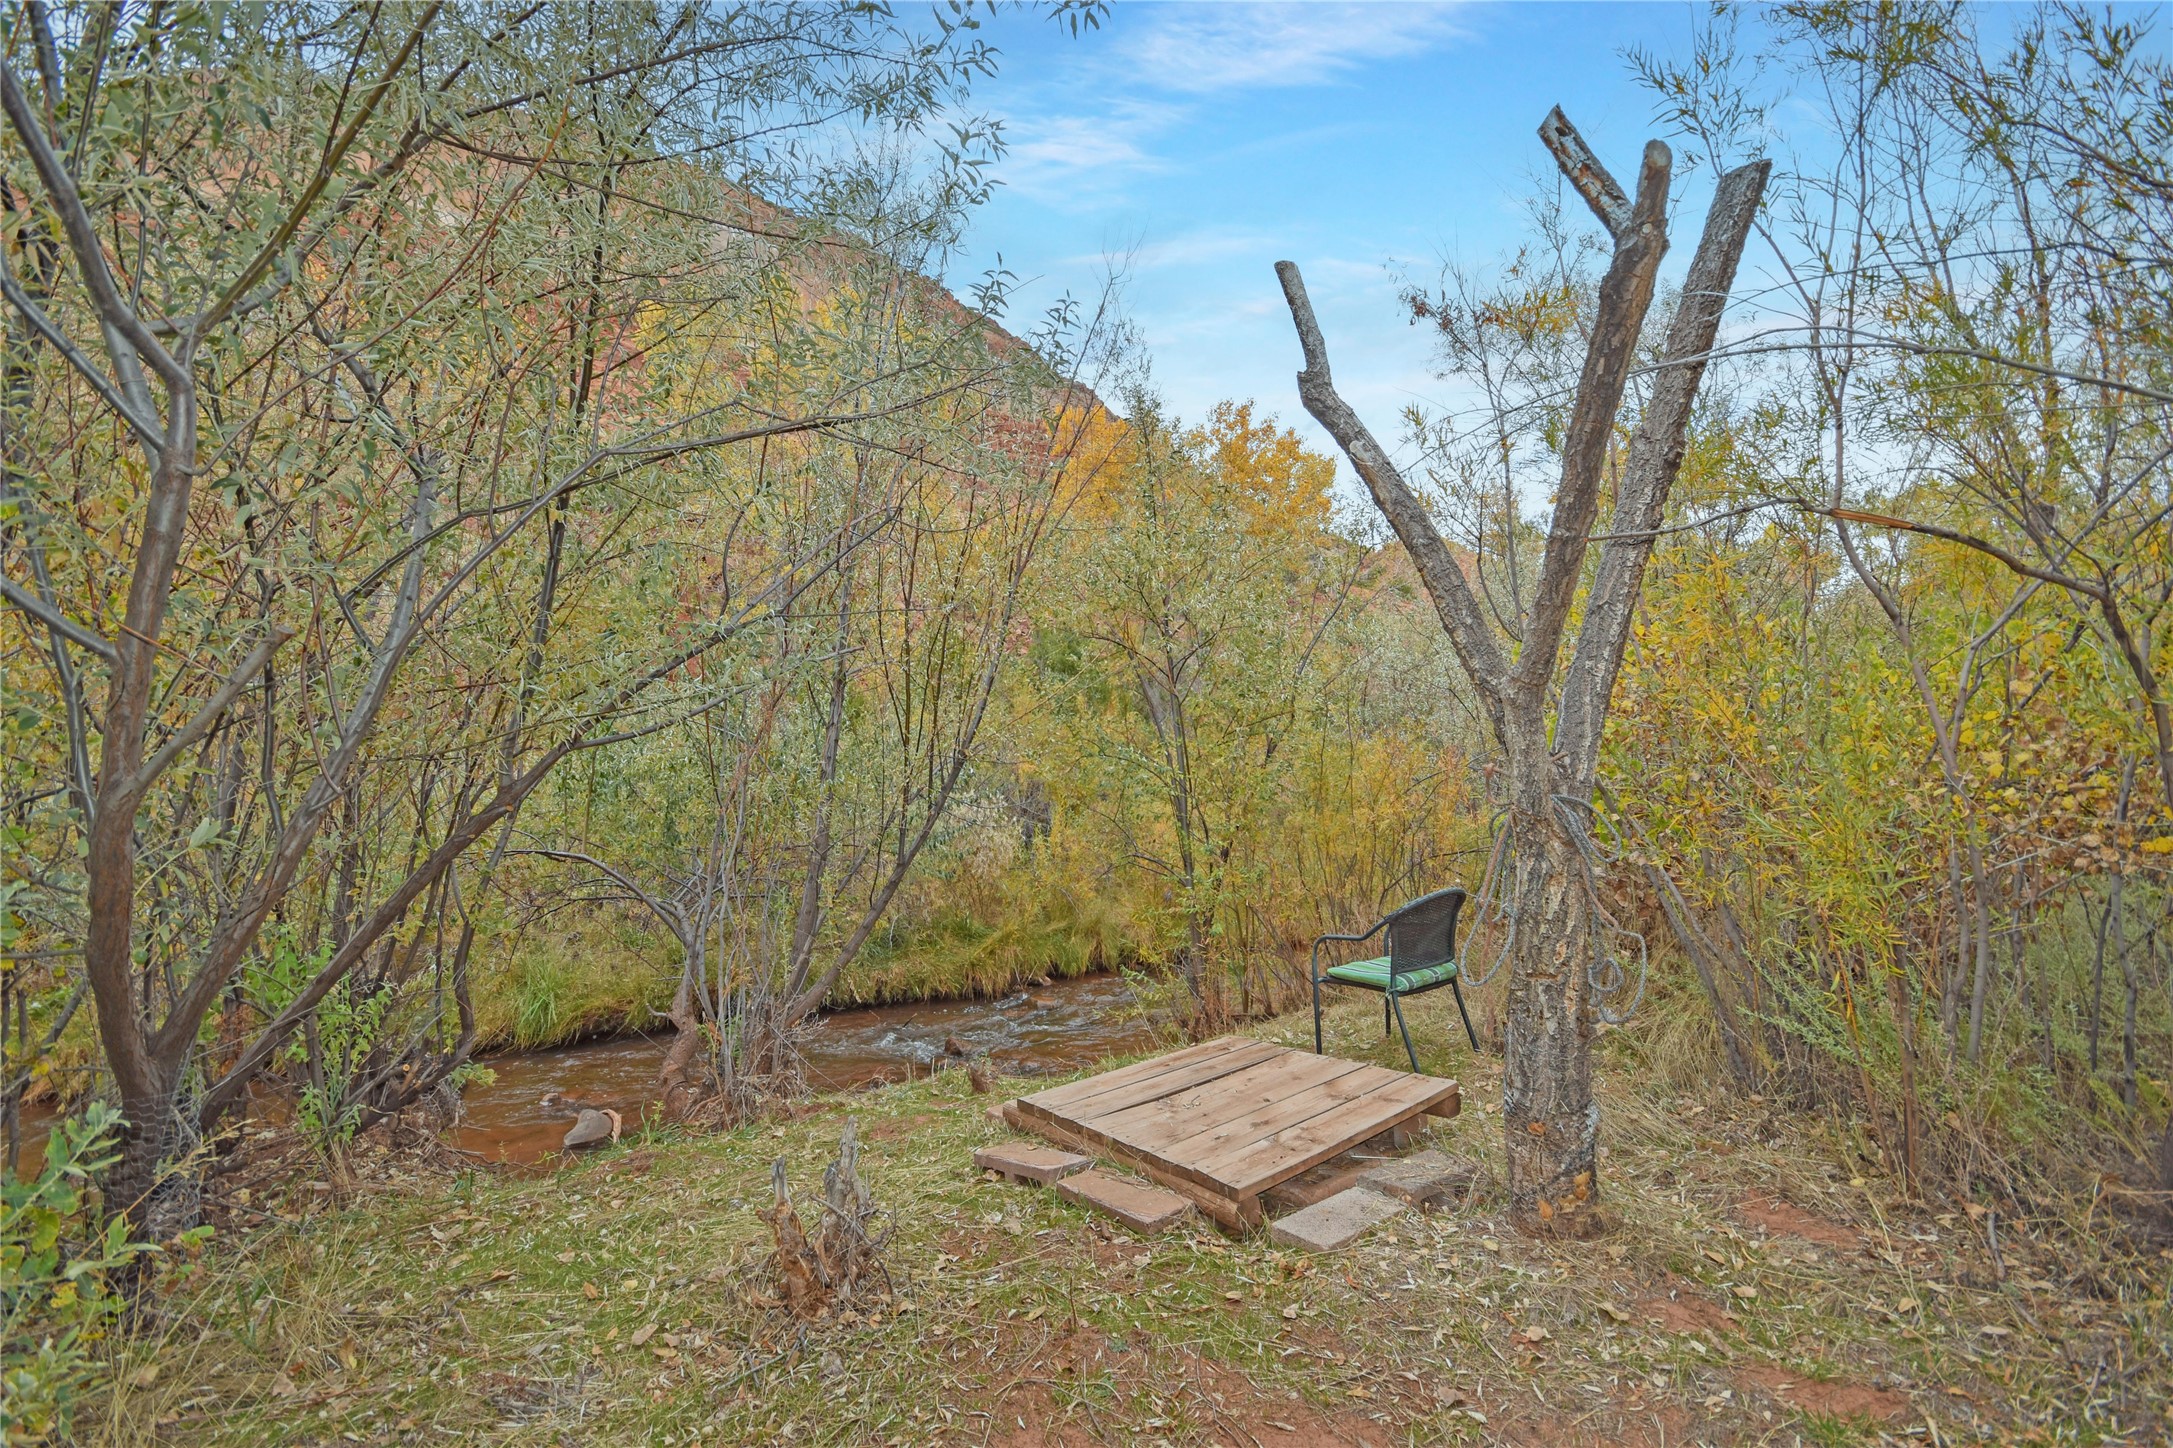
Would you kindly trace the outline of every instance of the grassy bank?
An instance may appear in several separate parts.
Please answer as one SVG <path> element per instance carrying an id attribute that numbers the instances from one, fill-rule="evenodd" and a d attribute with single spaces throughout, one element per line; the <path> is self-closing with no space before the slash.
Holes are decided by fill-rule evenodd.
<path id="1" fill-rule="evenodd" d="M 503 939 L 484 954 L 475 977 L 479 1050 L 538 1049 L 590 1037 L 653 1028 L 666 1009 L 677 980 L 681 950 L 668 934 L 639 912 L 624 908 L 564 914 Z M 1023 919 L 993 926 L 955 914 L 877 933 L 832 990 L 832 1005 L 854 1006 L 1003 996 L 1041 977 L 1073 977 L 1137 960 L 1130 920 L 1114 908 L 1091 899 L 1076 903 L 1058 893 L 1038 902 Z"/>
<path id="2" fill-rule="evenodd" d="M 1659 1085 L 1629 1037 L 1614 1036 L 1605 1070 L 1606 1192 L 1622 1228 L 1602 1243 L 1554 1248 L 1509 1233 L 1495 1182 L 1464 1211 L 1405 1217 L 1345 1252 L 1314 1258 L 1201 1228 L 1142 1242 L 1054 1196 L 977 1178 L 970 1148 L 1005 1135 L 960 1074 L 809 1104 L 791 1117 L 720 1136 L 631 1140 L 547 1177 L 421 1174 L 331 1204 L 306 1182 L 266 1228 L 216 1245 L 173 1332 L 133 1348 L 90 1436 L 114 1443 L 488 1442 L 509 1443 L 1132 1444 L 1875 1442 L 2149 1441 L 2172 1391 L 2165 1264 L 2064 1259 L 2028 1225 L 2002 1222 L 1995 1258 L 1982 1220 L 1957 1203 L 1904 1204 L 1821 1128 L 1756 1100 L 1741 1106 Z M 753 1304 L 746 1283 L 766 1238 L 754 1215 L 779 1155 L 807 1202 L 847 1115 L 859 1122 L 865 1173 L 891 1217 L 892 1305 L 852 1321 L 806 1327 Z M 1497 1162 L 1491 1064 L 1442 1045 L 1455 1038 L 1436 996 L 1413 1011 L 1434 1070 L 1463 1077 L 1466 1115 L 1436 1128 L 1436 1145 Z M 1335 1015 L 1331 1050 L 1395 1065 L 1368 1000 Z M 1256 1032 L 1296 1042 L 1310 1022 L 1286 1018 Z"/>

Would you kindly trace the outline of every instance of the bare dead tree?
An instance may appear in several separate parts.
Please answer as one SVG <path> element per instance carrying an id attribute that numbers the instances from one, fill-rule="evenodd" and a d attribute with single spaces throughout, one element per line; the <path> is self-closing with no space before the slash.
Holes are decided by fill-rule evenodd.
<path id="1" fill-rule="evenodd" d="M 1297 382 L 1304 406 L 1341 446 L 1415 564 L 1505 756 L 1512 855 L 1503 1116 L 1513 1219 L 1527 1232 L 1577 1237 L 1599 1232 L 1598 1119 L 1589 1059 L 1596 1026 L 1589 971 L 1596 947 L 1588 830 L 1602 733 L 1643 578 L 1683 458 L 1691 410 L 1771 167 L 1762 161 L 1722 175 L 1641 417 L 1630 439 L 1609 527 L 1566 672 L 1557 659 L 1580 588 L 1625 389 L 1667 241 L 1665 213 L 1673 156 L 1658 140 L 1645 147 L 1634 196 L 1625 193 L 1557 108 L 1539 130 L 1561 169 L 1614 241 L 1561 449 L 1561 480 L 1520 647 L 1510 657 L 1425 507 L 1388 454 L 1333 386 L 1324 340 L 1296 264 L 1276 264 L 1306 362 Z"/>

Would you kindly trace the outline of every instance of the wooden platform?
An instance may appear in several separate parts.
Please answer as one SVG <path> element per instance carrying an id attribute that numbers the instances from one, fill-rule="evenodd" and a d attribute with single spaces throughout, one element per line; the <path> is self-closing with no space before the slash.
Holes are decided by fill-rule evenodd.
<path id="1" fill-rule="evenodd" d="M 1425 1114 L 1453 1117 L 1461 1107 L 1457 1083 L 1227 1036 L 1021 1099 L 1003 1109 L 1008 1123 L 1066 1147 L 1112 1158 L 1183 1194 L 1226 1227 L 1242 1230 L 1260 1223 L 1260 1193 L 1385 1131 Z"/>

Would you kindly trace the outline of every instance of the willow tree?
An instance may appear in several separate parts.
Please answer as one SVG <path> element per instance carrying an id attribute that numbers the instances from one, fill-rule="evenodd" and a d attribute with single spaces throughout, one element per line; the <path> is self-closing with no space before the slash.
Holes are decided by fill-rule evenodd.
<path id="1" fill-rule="evenodd" d="M 14 661 L 9 700 L 42 715 L 9 782 L 32 849 L 8 901 L 71 1003 L 88 996 L 127 1129 L 104 1199 L 154 1231 L 188 1224 L 191 1145 L 246 1102 L 246 1086 L 358 981 L 371 996 L 464 964 L 488 867 L 461 871 L 468 850 L 509 830 L 529 795 L 566 759 L 710 704 L 698 661 L 783 614 L 884 520 L 846 518 L 835 537 L 717 561 L 682 615 L 661 619 L 639 588 L 602 586 L 674 548 L 673 516 L 738 457 L 785 438 L 866 425 L 922 406 L 958 381 L 920 356 L 881 356 L 837 389 L 803 389 L 779 356 L 809 349 L 795 300 L 843 231 L 866 164 L 841 131 L 916 127 L 990 64 L 965 22 L 939 15 L 924 32 L 870 8 L 723 8 L 692 4 L 470 7 L 325 3 L 251 8 L 83 4 L 23 6 L 0 39 L 0 282 L 6 327 L 0 651 Z M 435 1001 L 371 1076 L 376 1110 L 458 1062 L 474 1037 L 463 999 L 445 1051 Z M 977 195 L 982 133 L 969 122 L 939 171 L 952 210 Z M 233 1006 L 291 945 L 300 966 L 253 1025 Z M 740 495 L 727 537 L 760 527 L 762 500 Z"/>
<path id="2" fill-rule="evenodd" d="M 1599 1230 L 1597 1166 L 1598 1109 L 1592 1091 L 1591 1046 L 1597 1028 L 1591 976 L 1598 955 L 1588 835 L 1602 731 L 1644 575 L 1683 457 L 1692 407 L 1770 168 L 1762 161 L 1723 174 L 1637 420 L 1624 445 L 1618 418 L 1668 240 L 1666 215 L 1673 159 L 1667 145 L 1647 142 L 1633 196 L 1625 193 L 1557 108 L 1539 134 L 1614 243 L 1599 286 L 1580 377 L 1561 432 L 1560 477 L 1535 588 L 1515 639 L 1497 632 L 1416 491 L 1333 384 L 1325 344 L 1296 264 L 1276 264 L 1303 351 L 1305 369 L 1296 379 L 1304 406 L 1340 445 L 1415 564 L 1503 754 L 1508 797 L 1508 992 L 1502 1113 L 1513 1219 L 1528 1232 L 1585 1237 Z M 1615 478 L 1614 511 L 1588 588 L 1585 564 L 1606 483 Z M 1581 593 L 1585 601 L 1566 670 L 1559 659 Z"/>

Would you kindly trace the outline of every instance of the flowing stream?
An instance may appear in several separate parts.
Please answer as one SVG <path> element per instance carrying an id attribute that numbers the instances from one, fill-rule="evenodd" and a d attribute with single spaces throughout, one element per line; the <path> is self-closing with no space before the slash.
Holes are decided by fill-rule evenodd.
<path id="1" fill-rule="evenodd" d="M 1076 1069 L 1115 1053 L 1145 1049 L 1155 1041 L 1154 1024 L 1139 1013 L 1121 976 L 1097 975 L 1051 982 L 1001 1000 L 941 1001 L 846 1010 L 819 1017 L 804 1047 L 809 1084 L 818 1091 L 836 1091 L 926 1074 L 944 1057 L 950 1037 L 1009 1074 L 1044 1074 Z M 457 1145 L 490 1160 L 527 1164 L 557 1151 L 575 1112 L 566 1102 L 620 1111 L 628 1130 L 655 1101 L 658 1070 L 671 1036 L 623 1037 L 548 1050 L 497 1054 L 482 1059 L 496 1074 L 494 1082 L 470 1086 L 464 1095 L 465 1120 L 453 1135 Z"/>
<path id="2" fill-rule="evenodd" d="M 804 1045 L 809 1084 L 818 1091 L 838 1091 L 930 1073 L 952 1038 L 1008 1074 L 1047 1074 L 1077 1069 L 1109 1055 L 1146 1049 L 1156 1040 L 1154 1023 L 1139 1010 L 1127 985 L 1115 974 L 1056 980 L 1001 1000 L 953 1000 L 841 1010 L 817 1018 Z M 658 1073 L 671 1035 L 613 1037 L 547 1050 L 496 1053 L 479 1059 L 496 1074 L 493 1081 L 471 1085 L 463 1095 L 464 1120 L 452 1135 L 456 1145 L 490 1162 L 536 1163 L 558 1152 L 579 1105 L 617 1110 L 631 1131 L 655 1102 Z M 52 1119 L 50 1110 L 26 1108 L 23 1170 L 35 1172 Z"/>

